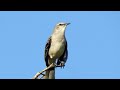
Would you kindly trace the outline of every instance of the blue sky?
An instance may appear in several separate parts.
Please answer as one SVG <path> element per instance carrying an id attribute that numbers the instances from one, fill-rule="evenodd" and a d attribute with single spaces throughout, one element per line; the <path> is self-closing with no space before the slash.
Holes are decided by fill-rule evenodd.
<path id="1" fill-rule="evenodd" d="M 40 71 L 45 68 L 44 55 L 44 48 L 48 38 L 51 34 L 53 30 L 55 25 L 59 22 L 68 22 L 72 23 L 67 27 L 66 33 L 66 37 L 68 42 L 68 50 L 69 56 L 64 69 L 58 68 L 56 68 L 56 79 L 112 79 L 120 78 L 120 12 L 118 11 L 1 11 L 0 14 L 0 78 L 3 79 L 30 79 L 39 71 Z"/>

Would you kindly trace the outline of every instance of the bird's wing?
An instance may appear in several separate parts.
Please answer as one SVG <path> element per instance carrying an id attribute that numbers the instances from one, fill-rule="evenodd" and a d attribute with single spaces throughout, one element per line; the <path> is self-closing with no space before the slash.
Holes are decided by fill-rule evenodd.
<path id="1" fill-rule="evenodd" d="M 65 49 L 63 54 L 62 54 L 60 58 L 58 58 L 57 65 L 59 65 L 63 62 L 64 63 L 66 63 L 68 57 L 68 53 L 67 44 L 67 40 L 66 42 Z"/>
<path id="2" fill-rule="evenodd" d="M 46 66 L 50 66 L 48 64 L 49 54 L 48 56 L 50 46 L 51 44 L 51 36 L 50 36 L 45 46 L 45 50 L 44 57 L 46 65 Z"/>

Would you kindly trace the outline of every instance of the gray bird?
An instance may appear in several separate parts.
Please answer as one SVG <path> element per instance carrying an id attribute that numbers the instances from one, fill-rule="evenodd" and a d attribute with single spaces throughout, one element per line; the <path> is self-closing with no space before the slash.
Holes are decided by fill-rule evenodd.
<path id="1" fill-rule="evenodd" d="M 71 24 L 69 23 L 58 23 L 55 27 L 52 34 L 49 38 L 45 46 L 45 51 L 44 55 L 45 61 L 47 68 L 50 64 L 54 63 L 55 65 L 55 63 L 61 67 L 64 67 L 67 60 L 68 54 L 67 45 L 67 41 L 65 37 L 65 32 L 67 25 Z M 46 71 L 44 79 L 55 79 L 55 68 L 50 68 L 50 69 Z"/>

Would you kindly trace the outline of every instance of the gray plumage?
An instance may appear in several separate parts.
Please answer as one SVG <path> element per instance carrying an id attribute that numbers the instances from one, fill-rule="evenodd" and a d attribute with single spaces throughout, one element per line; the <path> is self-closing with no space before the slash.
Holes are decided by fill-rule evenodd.
<path id="1" fill-rule="evenodd" d="M 65 37 L 65 32 L 67 25 L 71 24 L 69 23 L 58 23 L 55 27 L 55 28 L 52 34 L 49 38 L 45 46 L 45 55 L 44 55 L 46 66 L 48 67 L 50 64 L 55 63 L 58 65 L 61 65 L 59 66 L 64 67 L 65 64 L 67 60 L 68 56 L 67 41 Z M 51 68 L 53 69 L 48 69 L 50 70 L 46 71 L 46 75 L 45 78 L 48 79 L 55 79 L 55 68 Z"/>

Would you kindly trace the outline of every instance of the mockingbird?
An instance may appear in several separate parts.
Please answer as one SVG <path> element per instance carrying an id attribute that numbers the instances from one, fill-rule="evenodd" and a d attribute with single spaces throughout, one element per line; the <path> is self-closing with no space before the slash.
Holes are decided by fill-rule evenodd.
<path id="1" fill-rule="evenodd" d="M 55 27 L 52 34 L 49 38 L 45 46 L 45 51 L 44 55 L 45 61 L 47 67 L 53 63 L 54 65 L 55 63 L 61 67 L 64 67 L 65 63 L 67 60 L 68 54 L 67 45 L 67 41 L 65 37 L 65 32 L 67 25 L 71 24 L 69 23 L 58 23 Z M 44 78 L 47 79 L 55 79 L 55 68 L 56 67 L 52 68 L 46 71 L 45 76 Z"/>

